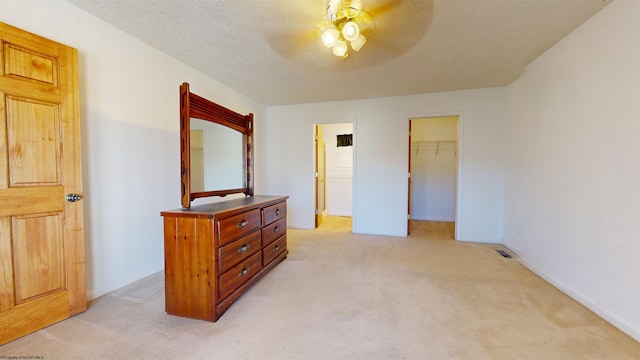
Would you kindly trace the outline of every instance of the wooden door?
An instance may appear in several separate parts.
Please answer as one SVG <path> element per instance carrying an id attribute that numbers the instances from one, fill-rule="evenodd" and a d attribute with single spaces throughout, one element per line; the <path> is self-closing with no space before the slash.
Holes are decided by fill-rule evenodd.
<path id="1" fill-rule="evenodd" d="M 411 169 L 411 124 L 413 120 L 409 119 L 409 127 L 408 150 L 408 208 L 407 213 L 408 211 L 407 220 L 407 235 L 410 235 L 411 225 Z"/>
<path id="2" fill-rule="evenodd" d="M 326 211 L 326 144 L 323 138 L 322 131 L 320 128 L 319 135 L 318 158 L 318 201 L 318 207 L 317 207 L 320 220 L 319 219 L 318 226 L 322 221 Z"/>
<path id="3" fill-rule="evenodd" d="M 5 24 L 0 22 L 0 278 L 0 345 L 86 310 L 86 294 L 83 213 L 81 197 L 82 192 L 77 63 L 77 50 Z M 67 194 L 73 194 L 67 202 Z"/>
<path id="4" fill-rule="evenodd" d="M 315 197 L 315 227 L 317 228 L 322 223 L 324 211 L 326 207 L 326 174 L 325 176 L 326 169 L 325 165 L 326 145 L 324 142 L 322 134 L 322 130 L 320 126 L 316 125 L 315 148 L 315 190 L 316 188 Z"/>

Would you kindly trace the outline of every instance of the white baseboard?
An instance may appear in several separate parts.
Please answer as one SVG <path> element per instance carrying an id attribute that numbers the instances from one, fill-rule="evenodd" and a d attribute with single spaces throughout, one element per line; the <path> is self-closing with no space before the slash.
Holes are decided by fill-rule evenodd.
<path id="1" fill-rule="evenodd" d="M 162 269 L 150 272 L 152 273 L 140 274 L 129 277 L 125 280 L 111 283 L 98 289 L 88 289 L 87 294 L 87 299 L 88 301 L 92 300 L 116 290 L 142 279 L 148 276 L 155 274 L 159 271 L 164 271 L 164 267 Z"/>
<path id="2" fill-rule="evenodd" d="M 507 242 L 503 242 L 504 246 L 518 254 L 519 260 L 524 266 L 558 289 L 578 302 L 608 322 L 636 340 L 640 342 L 640 330 L 620 317 L 604 308 L 590 298 L 575 290 L 570 286 L 560 281 L 550 274 L 544 271 L 533 263 L 529 261 L 519 253 L 518 247 L 512 245 Z"/>
<path id="3" fill-rule="evenodd" d="M 439 217 L 420 218 L 412 216 L 411 220 L 424 221 L 428 221 L 447 222 L 454 222 L 455 220 L 450 218 L 440 217 Z"/>

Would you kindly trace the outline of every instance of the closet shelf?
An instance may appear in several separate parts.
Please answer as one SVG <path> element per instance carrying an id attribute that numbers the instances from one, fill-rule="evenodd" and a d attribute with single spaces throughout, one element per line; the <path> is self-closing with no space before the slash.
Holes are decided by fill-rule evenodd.
<path id="1" fill-rule="evenodd" d="M 428 141 L 412 141 L 411 146 L 411 153 L 417 156 L 421 154 L 430 155 L 436 156 L 442 154 L 452 154 L 457 157 L 457 140 L 430 140 Z"/>

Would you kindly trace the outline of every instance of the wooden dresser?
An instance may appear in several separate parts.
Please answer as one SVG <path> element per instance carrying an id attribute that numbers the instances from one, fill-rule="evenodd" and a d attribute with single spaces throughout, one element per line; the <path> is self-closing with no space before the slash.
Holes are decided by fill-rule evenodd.
<path id="1" fill-rule="evenodd" d="M 251 196 L 216 203 L 194 206 L 188 209 L 180 209 L 161 212 L 164 219 L 165 288 L 165 310 L 169 314 L 210 321 L 215 321 L 250 287 L 269 271 L 286 258 L 288 254 L 286 236 L 286 201 L 289 196 Z"/>

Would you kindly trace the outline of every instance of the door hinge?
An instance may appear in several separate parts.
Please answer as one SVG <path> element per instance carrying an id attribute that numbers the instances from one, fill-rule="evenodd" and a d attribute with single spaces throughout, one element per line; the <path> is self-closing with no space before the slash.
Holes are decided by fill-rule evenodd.
<path id="1" fill-rule="evenodd" d="M 407 215 L 407 216 L 408 221 L 409 220 L 411 219 L 410 214 Z"/>
<path id="2" fill-rule="evenodd" d="M 318 215 L 318 209 L 315 209 L 314 212 L 315 215 Z"/>
<path id="3" fill-rule="evenodd" d="M 318 178 L 318 172 L 315 172 L 315 177 Z"/>

